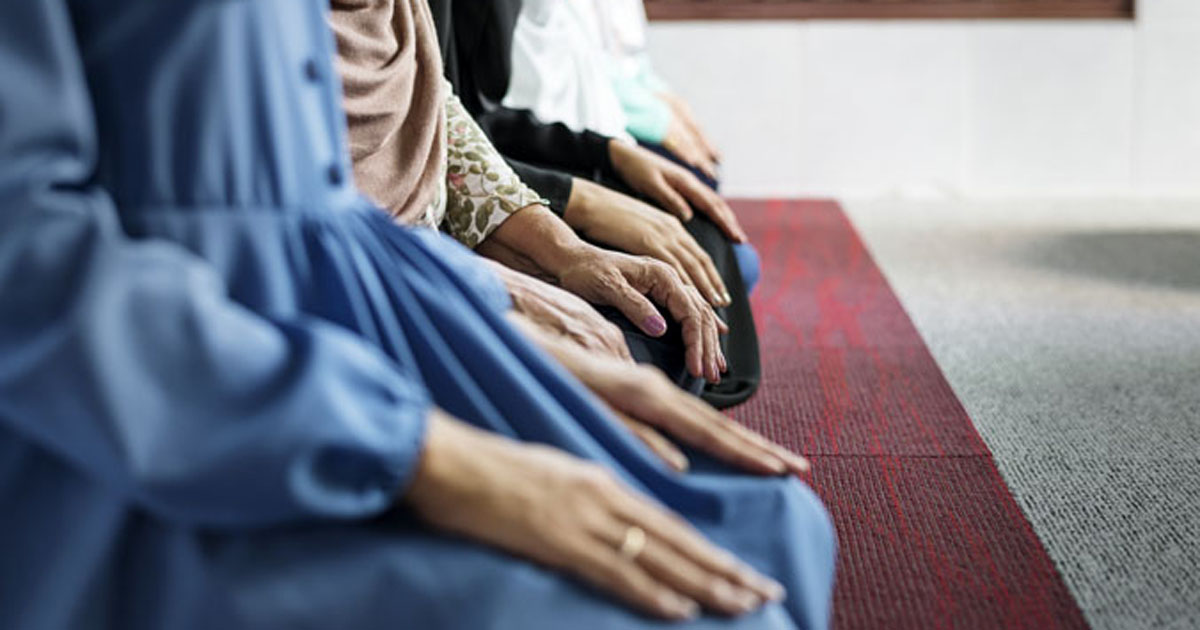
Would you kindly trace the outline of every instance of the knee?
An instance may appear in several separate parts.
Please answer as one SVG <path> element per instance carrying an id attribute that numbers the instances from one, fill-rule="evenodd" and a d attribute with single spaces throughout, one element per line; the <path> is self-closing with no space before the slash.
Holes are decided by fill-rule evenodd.
<path id="1" fill-rule="evenodd" d="M 805 552 L 808 557 L 827 560 L 828 565 L 832 568 L 836 552 L 837 538 L 832 519 L 823 502 L 809 486 L 794 478 L 789 478 L 784 481 L 782 490 L 788 507 L 798 525 L 797 532 L 803 540 Z"/>
<path id="2" fill-rule="evenodd" d="M 739 243 L 732 246 L 747 295 L 750 294 L 760 278 L 761 272 L 761 263 L 760 258 L 755 248 L 750 243 Z"/>

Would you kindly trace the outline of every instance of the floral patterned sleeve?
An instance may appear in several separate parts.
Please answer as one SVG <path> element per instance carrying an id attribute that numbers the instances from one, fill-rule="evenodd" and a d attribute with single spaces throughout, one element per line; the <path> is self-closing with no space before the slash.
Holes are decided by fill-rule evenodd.
<path id="1" fill-rule="evenodd" d="M 442 227 L 461 243 L 473 249 L 517 210 L 533 204 L 547 204 L 537 193 L 523 183 L 494 147 L 462 105 L 454 92 L 447 87 L 446 112 L 447 146 L 446 190 L 446 210 Z"/>

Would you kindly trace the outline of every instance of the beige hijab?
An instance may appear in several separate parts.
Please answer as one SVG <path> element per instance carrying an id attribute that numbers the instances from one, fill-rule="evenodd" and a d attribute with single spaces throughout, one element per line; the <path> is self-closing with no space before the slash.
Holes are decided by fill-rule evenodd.
<path id="1" fill-rule="evenodd" d="M 439 201 L 444 184 L 445 146 L 445 119 L 442 66 L 434 28 L 426 0 L 332 0 L 330 21 L 336 36 L 339 58 L 337 63 L 344 87 L 344 106 L 348 117 L 350 147 L 357 185 L 401 222 L 410 223 L 428 222 L 427 212 Z"/>

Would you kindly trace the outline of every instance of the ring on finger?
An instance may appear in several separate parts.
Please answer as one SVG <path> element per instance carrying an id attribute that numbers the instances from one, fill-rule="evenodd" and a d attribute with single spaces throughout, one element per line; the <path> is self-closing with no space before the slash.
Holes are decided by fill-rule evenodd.
<path id="1" fill-rule="evenodd" d="M 629 526 L 626 531 L 623 538 L 618 548 L 618 553 L 627 560 L 632 561 L 636 559 L 643 551 L 646 545 L 646 535 L 644 530 L 637 526 Z"/>

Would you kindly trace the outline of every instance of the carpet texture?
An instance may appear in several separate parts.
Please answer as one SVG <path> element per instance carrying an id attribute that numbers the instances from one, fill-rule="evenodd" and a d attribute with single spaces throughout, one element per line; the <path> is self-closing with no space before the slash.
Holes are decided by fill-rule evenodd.
<path id="1" fill-rule="evenodd" d="M 844 206 L 992 453 L 998 468 L 1091 625 L 1098 630 L 1194 630 L 1200 627 L 1200 376 L 1200 204 L 1189 200 L 1043 199 L 974 201 L 889 199 L 851 202 Z"/>
<path id="2" fill-rule="evenodd" d="M 758 395 L 732 413 L 737 419 L 811 458 L 815 469 L 809 482 L 828 504 L 841 539 L 833 623 L 838 628 L 1038 628 L 1086 628 L 1081 613 L 995 467 L 988 450 L 893 292 L 839 207 L 833 202 L 738 202 L 735 209 L 763 258 L 763 277 L 753 301 L 762 349 L 764 380 Z"/>

